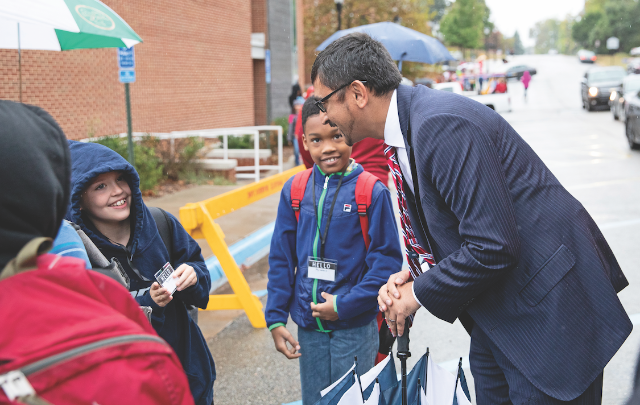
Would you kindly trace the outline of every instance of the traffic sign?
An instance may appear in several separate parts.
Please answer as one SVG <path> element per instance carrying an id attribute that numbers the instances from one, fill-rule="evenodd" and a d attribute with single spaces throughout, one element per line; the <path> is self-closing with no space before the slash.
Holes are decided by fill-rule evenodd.
<path id="1" fill-rule="evenodd" d="M 616 37 L 611 37 L 607 39 L 606 44 L 607 49 L 611 50 L 615 50 L 619 49 L 619 39 Z"/>
<path id="2" fill-rule="evenodd" d="M 117 54 L 118 56 L 118 65 L 119 69 L 135 69 L 135 64 L 134 47 L 128 48 L 118 48 Z"/>
<path id="3" fill-rule="evenodd" d="M 271 83 L 271 62 L 270 51 L 268 48 L 265 52 L 265 65 L 266 83 L 269 84 Z"/>
<path id="4" fill-rule="evenodd" d="M 135 70 L 121 70 L 123 69 L 119 70 L 119 81 L 122 83 L 131 83 L 135 82 L 136 79 Z"/>

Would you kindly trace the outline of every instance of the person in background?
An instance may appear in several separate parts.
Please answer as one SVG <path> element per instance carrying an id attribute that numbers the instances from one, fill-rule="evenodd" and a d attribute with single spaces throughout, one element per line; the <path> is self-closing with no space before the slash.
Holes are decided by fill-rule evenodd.
<path id="1" fill-rule="evenodd" d="M 506 81 L 504 78 L 500 78 L 499 80 L 498 78 L 498 82 L 496 85 L 493 93 L 496 94 L 506 93 L 507 91 L 507 86 Z"/>
<path id="2" fill-rule="evenodd" d="M 292 113 L 289 117 L 289 125 L 287 133 L 287 140 L 293 145 L 294 149 L 294 154 L 295 164 L 297 167 L 300 163 L 300 152 L 298 139 L 295 133 L 295 129 L 298 121 L 298 116 L 302 109 L 305 100 L 301 95 L 294 100 L 292 109 Z"/>
<path id="3" fill-rule="evenodd" d="M 526 101 L 527 99 L 527 92 L 531 78 L 529 71 L 525 71 L 522 76 L 521 80 L 524 86 L 524 97 Z"/>
<path id="4" fill-rule="evenodd" d="M 87 269 L 91 269 L 92 266 L 81 238 L 71 223 L 63 220 L 61 226 L 55 239 L 54 239 L 52 248 L 49 253 L 60 256 L 75 257 L 81 259 L 85 262 Z"/>
<path id="5" fill-rule="evenodd" d="M 289 104 L 293 114 L 294 103 L 295 99 L 300 96 L 302 96 L 302 93 L 300 85 L 298 83 L 294 83 L 292 87 L 291 93 L 288 98 Z"/>

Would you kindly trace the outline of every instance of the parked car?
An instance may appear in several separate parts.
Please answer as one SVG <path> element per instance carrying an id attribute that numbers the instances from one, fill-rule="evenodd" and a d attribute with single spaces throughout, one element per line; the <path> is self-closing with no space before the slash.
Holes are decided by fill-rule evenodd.
<path id="1" fill-rule="evenodd" d="M 594 63 L 598 59 L 597 58 L 594 52 L 588 50 L 582 49 L 578 51 L 577 55 L 581 63 Z"/>
<path id="2" fill-rule="evenodd" d="M 433 85 L 433 88 L 438 90 L 451 92 L 465 96 L 481 103 L 499 113 L 507 112 L 511 112 L 511 105 L 509 93 L 502 93 L 482 95 L 477 94 L 475 91 L 463 91 L 462 86 L 459 82 L 446 82 L 444 83 L 437 83 Z"/>
<path id="3" fill-rule="evenodd" d="M 612 91 L 619 91 L 621 87 L 623 78 L 626 76 L 626 72 L 622 67 L 616 66 L 610 67 L 595 67 L 588 70 L 585 74 L 581 82 L 581 90 L 582 104 L 584 108 L 590 111 L 599 106 L 604 106 L 608 109 Z"/>
<path id="4" fill-rule="evenodd" d="M 625 99 L 636 94 L 640 91 L 640 75 L 628 75 L 623 80 L 621 88 L 619 91 L 612 91 L 610 98 L 610 106 L 614 120 L 625 120 Z"/>
<path id="5" fill-rule="evenodd" d="M 430 88 L 433 88 L 433 84 L 436 82 L 432 79 L 428 78 L 418 78 L 416 79 L 415 80 L 415 84 L 418 85 L 423 85 Z"/>
<path id="6" fill-rule="evenodd" d="M 627 72 L 630 74 L 640 74 L 640 58 L 632 58 L 634 59 L 630 59 L 627 63 Z"/>
<path id="7" fill-rule="evenodd" d="M 625 132 L 629 145 L 632 150 L 640 150 L 640 99 L 639 97 L 640 93 L 627 96 L 625 103 L 626 117 L 625 128 Z"/>
<path id="8" fill-rule="evenodd" d="M 516 79 L 520 80 L 523 75 L 525 71 L 529 71 L 530 75 L 535 75 L 538 71 L 534 68 L 529 66 L 523 65 L 516 65 L 506 69 L 505 74 L 508 79 L 516 78 Z"/>

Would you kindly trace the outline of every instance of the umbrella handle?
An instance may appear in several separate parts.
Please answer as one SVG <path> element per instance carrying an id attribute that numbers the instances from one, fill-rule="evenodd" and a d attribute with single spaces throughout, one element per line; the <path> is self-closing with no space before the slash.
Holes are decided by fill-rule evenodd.
<path id="1" fill-rule="evenodd" d="M 407 357 L 410 357 L 409 341 L 410 343 L 409 334 L 410 328 L 407 326 L 411 323 L 410 318 L 407 318 L 405 322 L 405 326 L 403 335 L 397 338 L 398 343 L 397 348 L 399 358 L 401 354 L 407 354 Z"/>

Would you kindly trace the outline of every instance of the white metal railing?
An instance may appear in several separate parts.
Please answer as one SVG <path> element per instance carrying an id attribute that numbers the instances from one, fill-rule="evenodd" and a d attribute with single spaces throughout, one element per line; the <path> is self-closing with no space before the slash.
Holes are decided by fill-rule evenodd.
<path id="1" fill-rule="evenodd" d="M 134 132 L 132 135 L 134 139 L 140 139 L 144 136 L 148 135 L 160 139 L 166 139 L 170 140 L 171 153 L 173 154 L 175 145 L 175 139 L 181 139 L 191 137 L 214 138 L 221 136 L 223 137 L 223 159 L 228 160 L 228 136 L 254 135 L 254 166 L 244 166 L 236 167 L 236 172 L 243 171 L 254 172 L 252 173 L 240 173 L 236 174 L 236 178 L 253 178 L 256 182 L 260 180 L 260 171 L 266 169 L 277 169 L 281 174 L 283 171 L 283 134 L 282 127 L 278 125 L 263 125 L 261 126 L 255 126 L 224 128 L 184 131 L 175 131 L 168 133 L 150 133 Z M 260 131 L 277 131 L 278 147 L 278 165 L 260 165 L 259 150 L 259 137 Z M 84 142 L 92 142 L 106 137 L 95 137 L 81 140 Z M 121 133 L 118 137 L 126 137 L 127 133 Z"/>

